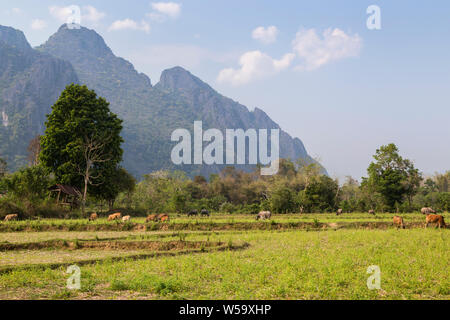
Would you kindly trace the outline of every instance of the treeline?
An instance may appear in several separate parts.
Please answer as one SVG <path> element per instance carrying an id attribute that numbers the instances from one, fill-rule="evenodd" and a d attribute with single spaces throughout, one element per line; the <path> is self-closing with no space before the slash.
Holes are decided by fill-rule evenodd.
<path id="1" fill-rule="evenodd" d="M 170 172 L 162 171 L 146 175 L 144 180 L 138 184 L 132 193 L 122 193 L 118 199 L 118 205 L 136 210 L 148 209 L 153 212 L 172 212 L 185 213 L 194 209 L 200 210 L 204 208 L 212 211 L 224 213 L 242 213 L 255 214 L 262 210 L 270 210 L 275 213 L 317 213 L 334 212 L 341 207 L 344 212 L 366 212 L 371 209 L 381 212 L 407 212 L 418 211 L 425 206 L 430 206 L 439 211 L 450 211 L 450 195 L 449 190 L 450 172 L 423 180 L 411 191 L 403 184 L 403 190 L 397 189 L 398 193 L 403 193 L 401 200 L 390 204 L 391 199 L 375 189 L 383 190 L 388 187 L 381 183 L 378 189 L 368 177 L 362 184 L 349 176 L 341 186 L 338 181 L 320 174 L 320 168 L 314 164 L 303 166 L 288 160 L 281 160 L 279 173 L 274 176 L 261 176 L 258 169 L 250 173 L 235 170 L 233 167 L 228 167 L 219 174 L 211 175 L 207 181 L 202 175 L 190 180 L 183 172 Z M 411 193 L 415 193 L 410 200 Z"/>
<path id="2" fill-rule="evenodd" d="M 149 174 L 139 183 L 120 165 L 123 153 L 121 133 L 122 121 L 110 111 L 108 102 L 86 87 L 72 84 L 65 89 L 53 107 L 46 123 L 45 134 L 32 140 L 29 146 L 29 166 L 13 173 L 7 173 L 7 163 L 0 158 L 0 218 L 7 214 L 17 213 L 24 217 L 40 216 L 45 217 L 60 216 L 63 211 L 50 196 L 49 188 L 56 184 L 68 185 L 78 188 L 80 210 L 70 212 L 74 216 L 86 216 L 88 209 L 97 211 L 99 203 L 110 210 L 117 208 L 125 208 L 144 215 L 148 213 L 186 213 L 194 209 L 207 209 L 214 212 L 255 214 L 262 210 L 269 210 L 275 213 L 307 213 L 336 212 L 339 208 L 346 212 L 362 212 L 373 209 L 379 212 L 412 212 L 424 207 L 431 207 L 439 211 L 450 211 L 450 172 L 425 179 L 411 161 L 400 156 L 398 148 L 393 144 L 380 147 L 373 156 L 374 160 L 368 167 L 367 176 L 359 182 L 349 176 L 343 183 L 322 174 L 319 165 L 280 159 L 278 174 L 271 176 L 261 176 L 259 166 L 252 172 L 239 171 L 229 166 L 219 174 L 214 174 L 208 177 L 197 176 L 191 179 L 184 173 L 159 171 Z"/>

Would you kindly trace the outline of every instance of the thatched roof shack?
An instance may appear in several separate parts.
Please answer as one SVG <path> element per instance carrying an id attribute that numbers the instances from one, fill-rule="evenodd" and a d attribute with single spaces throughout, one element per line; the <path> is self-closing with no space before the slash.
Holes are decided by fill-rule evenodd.
<path id="1" fill-rule="evenodd" d="M 81 198 L 81 194 L 79 190 L 75 187 L 70 186 L 66 185 L 57 184 L 49 188 L 50 193 L 50 197 L 53 194 L 57 194 L 57 204 L 65 206 L 71 206 L 69 207 L 74 208 L 78 207 L 79 203 L 79 199 Z"/>

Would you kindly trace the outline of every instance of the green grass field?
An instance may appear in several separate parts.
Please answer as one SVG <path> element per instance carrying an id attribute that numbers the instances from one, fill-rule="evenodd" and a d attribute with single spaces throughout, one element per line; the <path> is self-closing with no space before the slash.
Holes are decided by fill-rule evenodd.
<path id="1" fill-rule="evenodd" d="M 424 216 L 417 214 L 404 214 L 407 230 L 396 230 L 391 223 L 392 215 L 386 214 L 373 217 L 363 214 L 349 214 L 342 216 L 316 214 L 312 215 L 275 215 L 271 221 L 256 222 L 252 216 L 216 215 L 210 218 L 190 218 L 173 216 L 168 226 L 182 226 L 186 229 L 157 228 L 149 227 L 145 229 L 113 231 L 89 230 L 83 226 L 101 226 L 109 224 L 104 219 L 91 223 L 84 220 L 49 220 L 0 223 L 0 299 L 446 299 L 450 298 L 450 268 L 448 239 L 449 229 L 423 228 Z M 65 283 L 70 275 L 65 272 L 69 264 L 78 264 L 81 269 L 81 290 L 68 290 Z M 381 290 L 367 289 L 367 268 L 373 265 L 379 266 L 381 271 Z M 38 231 L 44 225 L 57 226 L 78 225 L 72 230 Z M 38 226 L 31 232 L 11 232 L 11 228 L 28 224 Z M 295 227 L 274 229 L 258 227 L 262 224 L 266 226 L 281 225 Z M 210 230 L 195 230 L 191 225 L 210 225 Z M 146 221 L 142 219 L 133 219 L 134 226 Z M 243 226 L 254 225 L 259 228 L 247 229 Z M 308 223 L 306 228 L 298 228 L 302 223 Z M 329 224 L 346 227 L 329 228 Z M 119 225 L 111 221 L 109 225 Z"/>

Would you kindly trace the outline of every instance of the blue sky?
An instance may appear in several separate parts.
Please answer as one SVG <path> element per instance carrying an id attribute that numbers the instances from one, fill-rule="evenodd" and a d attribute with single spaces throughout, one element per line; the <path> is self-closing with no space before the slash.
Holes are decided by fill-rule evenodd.
<path id="1" fill-rule="evenodd" d="M 47 1 L 18 0 L 0 2 L 0 24 L 22 29 L 33 46 L 43 43 L 66 19 L 64 7 L 75 4 L 81 7 L 82 24 L 99 32 L 115 54 L 132 62 L 138 71 L 149 74 L 153 84 L 157 83 L 162 70 L 178 65 L 186 68 L 223 94 L 253 109 L 258 106 L 292 135 L 301 138 L 310 154 L 319 158 L 332 176 L 342 178 L 349 174 L 358 179 L 366 174 L 366 169 L 375 151 L 380 145 L 393 142 L 398 145 L 402 154 L 415 162 L 416 166 L 426 174 L 450 170 L 450 2 L 441 0 L 432 2 L 399 0 L 317 1 L 230 0 L 224 1 L 189 0 L 168 2 L 132 0 L 126 1 Z M 367 7 L 375 4 L 381 8 L 381 30 L 369 30 L 366 25 Z"/>

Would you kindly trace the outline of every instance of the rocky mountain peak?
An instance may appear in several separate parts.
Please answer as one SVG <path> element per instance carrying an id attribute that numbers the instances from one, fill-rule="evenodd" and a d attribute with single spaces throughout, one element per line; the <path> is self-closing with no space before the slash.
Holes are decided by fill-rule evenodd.
<path id="1" fill-rule="evenodd" d="M 169 69 L 163 71 L 161 76 L 160 81 L 157 85 L 160 89 L 171 91 L 181 90 L 182 91 L 193 91 L 199 89 L 213 90 L 210 86 L 183 68 L 179 66 Z"/>
<path id="2" fill-rule="evenodd" d="M 80 54 L 98 57 L 102 57 L 112 55 L 112 51 L 106 44 L 103 38 L 95 31 L 84 27 L 76 28 L 70 28 L 67 24 L 63 24 L 56 33 L 51 36 L 45 44 L 37 48 L 39 50 L 46 48 L 47 50 L 58 51 L 61 56 L 70 57 L 74 57 Z"/>
<path id="3" fill-rule="evenodd" d="M 26 38 L 23 32 L 19 30 L 15 29 L 11 27 L 1 26 L 0 24 L 0 41 L 4 42 L 5 43 L 9 46 L 21 51 L 31 50 L 31 47 L 26 39 Z"/>

